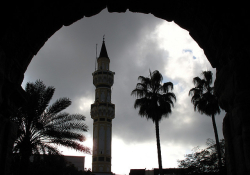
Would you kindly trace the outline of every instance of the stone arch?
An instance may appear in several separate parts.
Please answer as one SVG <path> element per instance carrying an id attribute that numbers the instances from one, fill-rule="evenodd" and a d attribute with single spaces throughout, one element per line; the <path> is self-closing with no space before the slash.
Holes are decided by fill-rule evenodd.
<path id="1" fill-rule="evenodd" d="M 247 92 L 248 88 L 245 84 L 249 76 L 248 69 L 250 53 L 249 52 L 249 37 L 248 33 L 250 28 L 248 17 L 249 13 L 246 4 L 226 3 L 228 4 L 214 4 L 209 1 L 201 1 L 197 0 L 187 1 L 183 0 L 167 1 L 156 1 L 148 2 L 122 0 L 118 1 L 111 0 L 107 1 L 97 0 L 86 2 L 80 0 L 76 0 L 68 4 L 53 2 L 48 3 L 42 2 L 21 2 L 13 4 L 7 3 L 0 5 L 5 9 L 0 12 L 1 23 L 0 38 L 0 128 L 5 128 L 5 121 L 12 110 L 21 105 L 25 99 L 25 94 L 21 87 L 24 73 L 33 57 L 51 36 L 63 26 L 68 26 L 82 18 L 95 15 L 105 8 L 110 12 L 125 12 L 127 9 L 133 12 L 150 13 L 159 18 L 169 21 L 173 21 L 181 27 L 187 30 L 193 39 L 197 42 L 204 52 L 212 66 L 217 69 L 215 88 L 220 100 L 220 105 L 227 113 L 224 122 L 224 134 L 226 141 L 228 172 L 230 174 L 250 174 L 250 153 L 248 149 L 250 146 L 249 136 L 250 138 L 250 122 L 248 118 L 249 96 Z M 0 165 L 4 167 L 8 164 L 7 158 L 3 153 L 11 151 L 10 143 L 13 143 L 13 136 L 7 137 L 2 136 L 6 132 L 1 130 L 0 133 Z M 0 168 L 4 175 L 8 170 Z"/>

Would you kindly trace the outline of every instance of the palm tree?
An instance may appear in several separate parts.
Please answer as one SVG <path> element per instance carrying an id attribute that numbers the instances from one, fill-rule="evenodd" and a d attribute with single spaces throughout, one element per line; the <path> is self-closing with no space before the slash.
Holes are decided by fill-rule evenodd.
<path id="1" fill-rule="evenodd" d="M 11 119 L 18 124 L 18 131 L 17 138 L 14 144 L 13 153 L 19 153 L 21 159 L 22 167 L 24 170 L 29 163 L 29 159 L 32 154 L 52 154 L 61 155 L 60 151 L 58 150 L 57 146 L 62 146 L 86 153 L 90 153 L 90 149 L 87 147 L 79 143 L 84 141 L 86 139 L 83 133 L 87 131 L 88 127 L 82 122 L 85 120 L 85 116 L 78 114 L 69 114 L 65 112 L 61 112 L 66 108 L 71 105 L 71 101 L 67 98 L 61 98 L 57 100 L 51 105 L 49 106 L 51 100 L 55 90 L 55 88 L 51 86 L 47 87 L 44 85 L 42 81 L 38 80 L 34 83 L 27 83 L 25 89 L 27 96 L 27 103 L 23 104 L 23 106 L 15 112 Z"/>
<path id="2" fill-rule="evenodd" d="M 215 116 L 216 114 L 220 114 L 220 108 L 218 102 L 218 100 L 214 93 L 214 87 L 209 86 L 211 85 L 213 81 L 212 76 L 213 75 L 211 71 L 203 71 L 201 75 L 205 78 L 203 79 L 202 79 L 198 77 L 193 78 L 193 83 L 196 86 L 189 91 L 189 95 L 192 96 L 191 101 L 193 103 L 194 107 L 194 111 L 198 110 L 201 114 L 205 114 L 211 117 L 214 131 L 217 149 L 217 151 L 219 162 L 219 168 L 221 171 L 222 167 L 221 156 L 219 140 L 218 135 L 217 128 L 215 120 Z"/>
<path id="3" fill-rule="evenodd" d="M 173 99 L 174 100 L 176 101 L 176 97 L 174 93 L 170 92 L 170 90 L 173 90 L 173 83 L 169 82 L 162 84 L 163 77 L 162 77 L 161 73 L 157 70 L 152 73 L 150 71 L 150 77 L 146 77 L 140 76 L 137 78 L 142 82 L 138 83 L 137 82 L 136 88 L 132 91 L 131 95 L 135 95 L 137 98 L 135 101 L 134 106 L 135 110 L 138 106 L 139 108 L 139 115 L 141 115 L 141 117 L 147 117 L 145 118 L 150 119 L 155 123 L 156 135 L 157 144 L 158 158 L 159 170 L 161 175 L 163 175 L 162 170 L 161 149 L 160 145 L 159 128 L 159 122 L 161 121 L 162 117 L 168 117 L 171 112 L 172 112 L 171 107 L 174 107 Z"/>

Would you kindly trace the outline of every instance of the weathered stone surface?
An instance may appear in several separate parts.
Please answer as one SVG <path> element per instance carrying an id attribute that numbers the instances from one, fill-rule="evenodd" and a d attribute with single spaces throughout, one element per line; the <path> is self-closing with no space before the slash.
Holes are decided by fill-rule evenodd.
<path id="1" fill-rule="evenodd" d="M 230 120 L 231 114 L 227 113 L 223 121 L 223 134 L 226 139 L 225 140 L 225 146 L 226 160 L 227 170 L 227 174 L 235 174 L 235 167 L 230 165 L 234 165 L 235 163 L 234 152 L 234 148 L 232 144 L 231 144 L 233 141 L 232 136 L 232 132 Z"/>
<path id="2" fill-rule="evenodd" d="M 15 124 L 7 119 L 0 115 L 0 160 L 1 174 L 8 174 L 12 157 L 12 150 L 14 142 L 16 138 L 17 128 L 16 124 Z"/>
<path id="3" fill-rule="evenodd" d="M 8 166 L 8 160 L 4 154 L 6 150 L 10 150 L 10 146 L 13 142 L 14 133 L 15 129 L 11 129 L 13 134 L 6 134 L 7 124 L 9 127 L 8 115 L 25 100 L 25 95 L 21 87 L 24 73 L 33 57 L 41 48 L 51 36 L 63 26 L 67 26 L 84 17 L 89 17 L 97 14 L 102 10 L 107 7 L 109 12 L 125 12 L 127 9 L 133 12 L 150 13 L 159 18 L 169 21 L 173 21 L 183 28 L 189 31 L 190 36 L 194 39 L 203 50 L 212 66 L 217 69 L 215 87 L 216 93 L 219 98 L 220 106 L 227 111 L 223 124 L 223 131 L 225 138 L 226 146 L 228 174 L 232 175 L 239 174 L 250 174 L 250 152 L 248 148 L 250 147 L 249 122 L 250 115 L 247 111 L 250 107 L 249 85 L 247 85 L 249 78 L 250 53 L 249 34 L 250 28 L 249 11 L 247 3 L 240 2 L 214 3 L 207 0 L 203 1 L 197 0 L 171 0 L 162 1 L 158 0 L 141 2 L 142 1 L 121 0 L 117 1 L 113 0 L 101 1 L 103 0 L 95 0 L 89 1 L 76 0 L 66 3 L 53 1 L 49 3 L 43 2 L 35 2 L 31 3 L 22 1 L 14 3 L 7 1 L 1 4 L 0 19 L 1 23 L 0 34 L 0 158 L 0 166 Z M 0 175 L 7 172 L 1 167 Z"/>

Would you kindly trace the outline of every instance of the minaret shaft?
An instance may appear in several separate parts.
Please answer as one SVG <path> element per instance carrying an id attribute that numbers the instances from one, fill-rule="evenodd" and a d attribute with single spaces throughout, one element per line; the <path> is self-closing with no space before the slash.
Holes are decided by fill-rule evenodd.
<path id="1" fill-rule="evenodd" d="M 115 105 L 111 103 L 111 87 L 114 81 L 114 75 L 115 73 L 109 70 L 109 65 L 110 61 L 107 53 L 105 43 L 103 42 L 99 58 L 97 60 L 98 65 L 96 71 L 92 73 L 93 77 L 93 83 L 96 87 L 95 94 L 95 102 L 91 106 L 91 117 L 93 120 L 93 143 L 92 166 L 92 173 L 102 173 L 106 174 L 111 173 L 111 158 L 112 126 L 112 120 L 115 116 Z"/>

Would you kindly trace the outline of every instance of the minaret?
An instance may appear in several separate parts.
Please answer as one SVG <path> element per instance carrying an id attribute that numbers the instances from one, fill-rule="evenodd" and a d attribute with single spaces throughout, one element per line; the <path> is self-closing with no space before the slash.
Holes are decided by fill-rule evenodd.
<path id="1" fill-rule="evenodd" d="M 101 49 L 100 54 L 97 60 L 97 70 L 92 73 L 93 77 L 93 83 L 96 88 L 95 91 L 95 100 L 94 104 L 91 104 L 91 117 L 93 120 L 93 143 L 92 166 L 92 172 L 96 174 L 111 174 L 111 152 L 112 130 L 112 121 L 115 117 L 115 105 L 111 103 L 111 87 L 114 81 L 114 75 L 115 73 L 109 70 L 109 66 L 110 60 L 108 56 L 106 48 L 104 38 Z"/>

